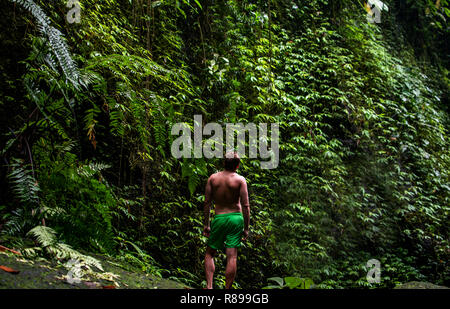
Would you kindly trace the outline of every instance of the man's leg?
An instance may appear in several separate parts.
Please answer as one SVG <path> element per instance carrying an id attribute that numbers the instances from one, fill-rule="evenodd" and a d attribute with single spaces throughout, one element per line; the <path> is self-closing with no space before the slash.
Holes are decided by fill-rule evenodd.
<path id="1" fill-rule="evenodd" d="M 214 259 L 215 253 L 216 255 L 216 250 L 209 247 L 207 247 L 205 257 L 205 272 L 207 285 L 206 289 L 212 289 L 213 281 L 213 277 L 215 269 Z"/>
<path id="2" fill-rule="evenodd" d="M 237 268 L 237 248 L 226 248 L 227 264 L 225 274 L 226 282 L 226 287 L 225 285 L 226 290 L 231 288 L 236 274 Z"/>

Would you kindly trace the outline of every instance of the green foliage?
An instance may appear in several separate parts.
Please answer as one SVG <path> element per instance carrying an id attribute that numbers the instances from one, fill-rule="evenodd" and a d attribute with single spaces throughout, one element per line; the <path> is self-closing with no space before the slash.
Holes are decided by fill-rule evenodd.
<path id="1" fill-rule="evenodd" d="M 28 235 L 35 237 L 38 243 L 39 247 L 28 248 L 24 248 L 22 251 L 25 256 L 30 257 L 36 256 L 42 249 L 47 254 L 54 257 L 60 261 L 71 259 L 77 260 L 85 265 L 89 266 L 93 266 L 102 271 L 103 271 L 101 263 L 96 259 L 90 256 L 82 254 L 68 245 L 57 241 L 56 232 L 52 228 L 44 226 L 36 226 L 28 232 Z"/>
<path id="2" fill-rule="evenodd" d="M 278 277 L 267 278 L 268 281 L 272 281 L 276 283 L 278 285 L 270 285 L 263 288 L 264 289 L 311 289 L 314 284 L 314 282 L 310 279 L 306 278 L 292 277 L 286 277 L 284 278 Z"/>
<path id="3" fill-rule="evenodd" d="M 35 206 L 39 203 L 39 196 L 38 198 L 39 187 L 30 170 L 23 166 L 21 161 L 16 159 L 11 162 L 10 166 L 12 170 L 8 177 L 11 184 L 12 190 L 19 201 L 27 206 L 27 208 Z"/>
<path id="4" fill-rule="evenodd" d="M 62 33 L 57 29 L 51 25 L 50 18 L 45 13 L 39 5 L 32 0 L 11 0 L 12 2 L 20 5 L 32 14 L 39 24 L 38 27 L 43 37 L 45 37 L 65 76 L 66 80 L 72 83 L 77 89 L 80 85 L 79 74 L 76 64 L 72 58 L 67 44 Z"/>
<path id="5" fill-rule="evenodd" d="M 166 271 L 160 267 L 160 264 L 155 261 L 154 258 L 145 252 L 137 245 L 132 242 L 127 240 L 120 237 L 116 237 L 115 241 L 119 244 L 120 248 L 120 253 L 118 256 L 119 260 L 131 265 L 140 269 L 144 272 L 153 274 L 162 277 L 162 271 Z"/>
<path id="6" fill-rule="evenodd" d="M 188 178 L 188 188 L 191 195 L 195 192 L 195 190 L 199 185 L 202 179 L 208 176 L 206 163 L 203 158 L 198 160 L 191 163 L 186 159 L 181 165 L 181 179 Z"/>
<path id="7" fill-rule="evenodd" d="M 270 288 L 311 288 L 313 279 L 317 288 L 389 288 L 408 280 L 425 280 L 448 285 L 450 178 L 448 98 L 448 74 L 445 41 L 447 35 L 448 1 L 385 1 L 390 12 L 383 12 L 381 24 L 368 24 L 363 7 L 351 1 L 311 1 L 298 5 L 286 0 L 265 2 L 245 1 L 82 1 L 81 24 L 67 24 L 62 2 L 12 0 L 0 9 L 6 12 L 0 37 L 5 46 L 0 61 L 1 155 L 4 162 L 0 206 L 0 225 L 3 239 L 15 236 L 36 239 L 40 247 L 23 249 L 65 259 L 76 255 L 75 249 L 110 254 L 146 272 L 170 277 L 197 288 L 203 285 L 203 256 L 207 238 L 202 236 L 204 183 L 209 175 L 222 167 L 217 160 L 195 159 L 175 160 L 170 154 L 172 124 L 182 122 L 192 124 L 193 114 L 202 114 L 204 122 L 229 123 L 279 123 L 281 132 L 280 163 L 276 170 L 261 170 L 259 160 L 244 158 L 238 172 L 246 177 L 250 189 L 251 225 L 250 237 L 239 252 L 239 273 L 234 287 L 261 288 L 267 278 L 276 283 Z M 381 262 L 381 284 L 367 283 L 366 262 L 373 257 Z M 224 266 L 217 262 L 217 287 L 224 287 Z M 11 14 L 17 4 L 20 14 Z"/>
<path id="8" fill-rule="evenodd" d="M 116 198 L 101 175 L 100 170 L 105 169 L 107 165 L 96 163 L 76 166 L 73 161 L 74 155 L 68 152 L 62 154 L 56 162 L 49 161 L 44 157 L 40 160 L 41 168 L 40 185 L 47 193 L 42 199 L 42 203 L 52 209 L 62 210 L 53 214 L 51 220 L 55 222 L 55 228 L 67 242 L 78 248 L 89 249 L 102 252 L 112 252 L 113 248 L 112 212 L 117 202 Z"/>

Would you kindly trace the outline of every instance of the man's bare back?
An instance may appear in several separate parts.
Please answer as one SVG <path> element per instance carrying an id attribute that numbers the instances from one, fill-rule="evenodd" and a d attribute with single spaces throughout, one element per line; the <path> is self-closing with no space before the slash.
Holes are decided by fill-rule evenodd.
<path id="1" fill-rule="evenodd" d="M 209 181 L 211 189 L 211 200 L 213 200 L 215 205 L 215 214 L 221 214 L 235 212 L 242 212 L 241 199 L 243 204 L 248 204 L 248 196 L 245 178 L 234 172 L 226 171 L 221 171 L 210 176 Z"/>

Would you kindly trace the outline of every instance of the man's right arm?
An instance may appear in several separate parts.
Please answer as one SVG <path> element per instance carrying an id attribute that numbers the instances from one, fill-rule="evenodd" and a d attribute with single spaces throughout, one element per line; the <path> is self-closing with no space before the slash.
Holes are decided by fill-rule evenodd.
<path id="1" fill-rule="evenodd" d="M 244 240 L 246 240 L 248 236 L 249 227 L 250 219 L 250 208 L 248 195 L 248 191 L 247 184 L 245 178 L 243 178 L 241 183 L 240 190 L 240 201 L 244 218 Z"/>
<path id="2" fill-rule="evenodd" d="M 208 178 L 205 190 L 204 212 L 204 228 L 203 235 L 207 237 L 209 237 L 210 231 L 210 215 L 212 200 L 212 187 L 211 180 L 212 176 Z"/>

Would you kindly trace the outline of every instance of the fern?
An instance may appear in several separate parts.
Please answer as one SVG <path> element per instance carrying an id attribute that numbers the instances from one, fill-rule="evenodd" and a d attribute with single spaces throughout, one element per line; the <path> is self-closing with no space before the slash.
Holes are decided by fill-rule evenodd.
<path id="1" fill-rule="evenodd" d="M 34 254 L 37 252 L 44 250 L 47 254 L 56 258 L 59 260 L 63 260 L 74 259 L 80 261 L 86 265 L 93 266 L 103 271 L 102 265 L 98 260 L 91 256 L 85 255 L 74 249 L 70 245 L 58 242 L 57 237 L 56 231 L 49 227 L 45 226 L 39 225 L 30 230 L 26 235 L 32 236 L 36 239 L 40 247 L 31 248 L 27 248 L 21 251 L 25 254 Z"/>
<path id="2" fill-rule="evenodd" d="M 72 58 L 67 44 L 63 35 L 60 31 L 52 26 L 49 18 L 41 8 L 41 7 L 31 0 L 9 0 L 16 3 L 32 14 L 39 24 L 38 28 L 41 33 L 48 41 L 49 45 L 59 64 L 67 80 L 78 90 L 80 86 L 80 75 L 76 64 Z"/>
<path id="3" fill-rule="evenodd" d="M 36 226 L 36 227 L 30 230 L 27 234 L 27 235 L 31 235 L 35 237 L 40 245 L 44 248 L 51 246 L 53 246 L 57 243 L 56 234 L 56 233 L 52 228 L 44 226 Z"/>
<path id="4" fill-rule="evenodd" d="M 188 162 L 186 159 L 184 162 L 180 162 L 182 169 L 182 176 L 181 174 L 182 179 L 188 177 L 188 188 L 192 196 L 196 189 L 201 182 L 202 177 L 207 175 L 206 163 L 203 158 L 198 160 L 194 161 L 194 163 Z"/>
<path id="5" fill-rule="evenodd" d="M 123 136 L 125 131 L 124 120 L 124 112 L 125 108 L 123 104 L 118 103 L 115 99 L 109 96 L 105 98 L 108 102 L 108 107 L 110 111 L 109 115 L 110 117 L 110 121 L 111 133 L 116 136 Z"/>
<path id="6" fill-rule="evenodd" d="M 4 225 L 1 231 L 1 235 L 8 235 L 12 236 L 23 235 L 27 231 L 27 227 L 32 226 L 36 222 L 32 216 L 30 211 L 24 211 L 24 209 L 17 209 L 12 211 L 11 215 L 9 215 L 7 221 Z"/>
<path id="7" fill-rule="evenodd" d="M 94 148 L 95 150 L 97 143 L 95 133 L 95 125 L 96 125 L 98 121 L 96 119 L 97 115 L 100 113 L 100 109 L 95 105 L 93 105 L 93 108 L 86 110 L 86 114 L 84 118 L 85 128 L 87 130 L 87 134 L 90 141 Z"/>
<path id="8" fill-rule="evenodd" d="M 110 167 L 110 165 L 102 163 L 99 163 L 91 162 L 87 165 L 84 165 L 79 167 L 77 171 L 77 172 L 80 176 L 91 177 L 102 170 L 106 169 Z"/>
<path id="9" fill-rule="evenodd" d="M 32 175 L 32 172 L 23 166 L 20 160 L 13 159 L 13 163 L 9 165 L 14 169 L 8 176 L 9 180 L 12 185 L 12 189 L 18 199 L 23 203 L 27 205 L 36 205 L 39 203 L 39 199 L 38 195 L 39 189 L 37 182 Z"/>
<path id="10" fill-rule="evenodd" d="M 155 62 L 149 59 L 133 55 L 128 55 L 113 54 L 105 56 L 98 56 L 88 60 L 88 63 L 85 69 L 88 71 L 97 70 L 102 68 L 110 71 L 114 77 L 127 85 L 131 87 L 133 86 L 129 76 L 135 77 L 142 80 L 148 77 L 150 77 L 161 83 L 164 83 L 174 89 L 182 93 L 186 92 L 188 88 L 185 80 L 180 80 L 179 72 L 172 71 L 167 69 Z"/>

